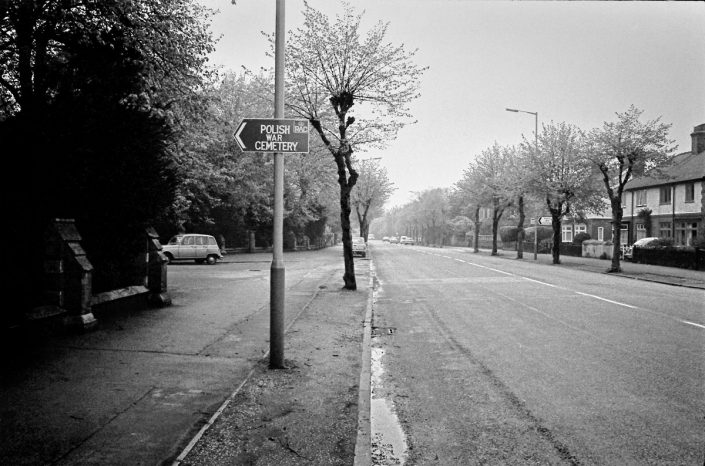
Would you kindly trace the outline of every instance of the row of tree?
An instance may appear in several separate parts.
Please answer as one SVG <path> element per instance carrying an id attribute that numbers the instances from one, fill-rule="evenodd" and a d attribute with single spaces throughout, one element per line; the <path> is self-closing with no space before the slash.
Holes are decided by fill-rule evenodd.
<path id="1" fill-rule="evenodd" d="M 648 171 L 656 173 L 672 159 L 675 148 L 668 136 L 670 125 L 661 123 L 659 119 L 641 122 L 642 111 L 632 106 L 624 112 L 616 114 L 616 119 L 588 132 L 568 123 L 546 123 L 533 140 L 526 139 L 518 146 L 503 146 L 496 144 L 484 150 L 471 161 L 458 182 L 451 189 L 437 188 L 419 193 L 414 201 L 400 208 L 390 210 L 381 221 L 383 231 L 398 231 L 401 225 L 403 230 L 419 233 L 431 243 L 442 243 L 442 235 L 452 232 L 475 230 L 474 245 L 477 252 L 481 208 L 490 208 L 492 216 L 492 255 L 497 254 L 497 237 L 501 216 L 510 208 L 516 213 L 517 257 L 522 258 L 526 227 L 526 212 L 548 211 L 552 217 L 553 239 L 553 263 L 560 263 L 561 222 L 566 216 L 600 213 L 611 207 L 613 252 L 610 271 L 620 271 L 620 227 L 623 215 L 622 198 L 625 186 L 629 180 Z"/>

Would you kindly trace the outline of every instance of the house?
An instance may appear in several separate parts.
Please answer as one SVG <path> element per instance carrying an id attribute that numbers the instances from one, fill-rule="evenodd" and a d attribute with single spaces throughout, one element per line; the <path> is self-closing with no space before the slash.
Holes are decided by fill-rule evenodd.
<path id="1" fill-rule="evenodd" d="M 661 176 L 645 176 L 633 179 L 626 184 L 622 200 L 624 211 L 622 226 L 622 240 L 624 244 L 631 244 L 640 238 L 654 236 L 672 238 L 677 245 L 691 245 L 695 237 L 705 237 L 705 123 L 695 127 L 691 134 L 692 142 L 691 151 L 678 154 L 670 165 L 664 168 Z"/>

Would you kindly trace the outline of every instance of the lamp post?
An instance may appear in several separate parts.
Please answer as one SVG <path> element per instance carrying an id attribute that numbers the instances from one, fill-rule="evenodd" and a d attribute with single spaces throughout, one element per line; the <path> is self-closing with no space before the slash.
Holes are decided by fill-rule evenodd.
<path id="1" fill-rule="evenodd" d="M 506 108 L 506 111 L 513 112 L 519 112 L 534 115 L 535 119 L 535 155 L 538 156 L 538 112 L 532 112 L 518 109 Z M 534 255 L 534 260 L 537 260 L 538 240 L 538 213 L 535 218 L 536 218 L 535 232 Z"/>

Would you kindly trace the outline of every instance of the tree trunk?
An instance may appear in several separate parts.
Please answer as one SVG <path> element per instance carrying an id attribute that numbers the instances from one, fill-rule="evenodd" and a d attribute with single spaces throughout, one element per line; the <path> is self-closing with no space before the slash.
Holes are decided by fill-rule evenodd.
<path id="1" fill-rule="evenodd" d="M 610 273 L 616 273 L 621 272 L 620 262 L 621 256 L 621 223 L 623 215 L 623 211 L 621 205 L 621 195 L 619 198 L 611 199 L 612 211 L 612 233 L 613 251 L 611 265 L 607 272 Z"/>
<path id="2" fill-rule="evenodd" d="M 341 212 L 340 216 L 341 220 L 342 236 L 344 259 L 345 272 L 343 277 L 344 283 L 344 288 L 350 290 L 356 290 L 356 279 L 355 275 L 350 222 L 350 215 L 351 211 L 350 202 L 350 196 L 351 188 L 341 182 L 340 191 L 340 202 Z"/>
<path id="3" fill-rule="evenodd" d="M 479 238 L 480 222 L 479 215 L 480 207 L 477 207 L 475 210 L 474 220 L 475 224 L 474 235 L 474 252 L 477 253 L 479 252 Z"/>
<path id="4" fill-rule="evenodd" d="M 560 255 L 561 233 L 561 217 L 559 213 L 558 215 L 551 209 L 552 219 L 553 237 L 552 256 L 553 260 L 553 264 L 560 264 Z"/>
<path id="5" fill-rule="evenodd" d="M 492 227 L 492 248 L 491 255 L 494 256 L 498 254 L 497 245 L 497 237 L 498 229 L 499 217 L 495 215 L 493 215 Z"/>
<path id="6" fill-rule="evenodd" d="M 517 226 L 517 259 L 523 259 L 524 235 L 525 237 L 524 226 L 525 217 L 524 206 L 524 198 L 522 194 L 518 199 L 519 217 L 519 222 Z"/>

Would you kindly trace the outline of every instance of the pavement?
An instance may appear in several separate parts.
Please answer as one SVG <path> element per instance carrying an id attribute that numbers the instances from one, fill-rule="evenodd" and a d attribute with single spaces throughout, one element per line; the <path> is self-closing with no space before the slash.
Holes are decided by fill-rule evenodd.
<path id="1" fill-rule="evenodd" d="M 16 465 L 261 464 L 354 464 L 356 447 L 363 444 L 369 417 L 358 435 L 358 416 L 365 411 L 365 390 L 359 390 L 361 373 L 370 373 L 363 360 L 365 336 L 369 331 L 370 261 L 356 259 L 357 291 L 342 290 L 342 247 L 334 247 L 318 251 L 284 253 L 287 266 L 285 369 L 268 369 L 269 269 L 271 254 L 229 255 L 217 266 L 179 264 L 174 269 L 181 276 L 178 288 L 170 270 L 169 286 L 174 305 L 161 309 L 124 310 L 98 316 L 98 329 L 82 334 L 45 332 L 37 328 L 0 337 L 2 370 L 0 380 L 0 464 Z M 206 283 L 189 283 L 192 269 L 208 276 Z"/>
<path id="2" fill-rule="evenodd" d="M 3 362 L 0 389 L 0 464 L 162 464 L 185 465 L 250 464 L 296 464 L 370 465 L 370 319 L 372 311 L 373 274 L 368 259 L 356 260 L 358 292 L 342 290 L 342 259 L 339 246 L 322 253 L 332 266 L 313 269 L 287 293 L 286 369 L 270 370 L 267 365 L 268 342 L 251 340 L 250 335 L 267 328 L 268 322 L 261 301 L 254 304 L 245 324 L 227 327 L 206 352 L 190 350 L 199 334 L 189 334 L 182 340 L 163 340 L 157 349 L 145 348 L 145 341 L 178 332 L 192 332 L 189 315 L 206 315 L 210 308 L 202 299 L 186 299 L 197 290 L 182 290 L 183 305 L 178 310 L 138 311 L 126 314 L 96 333 L 54 336 L 39 334 L 3 339 Z M 635 279 L 705 289 L 705 272 L 624 262 L 616 280 Z M 548 267 L 568 267 L 604 274 L 610 263 L 598 259 L 562 257 L 560 266 L 552 265 L 550 256 L 540 254 L 537 262 Z M 257 271 L 243 264 L 257 260 L 253 255 L 228 255 L 226 262 L 242 262 L 246 272 L 254 277 Z M 242 288 L 268 287 L 265 278 L 253 283 L 242 274 Z M 500 259 L 516 260 L 514 251 L 500 251 Z M 523 261 L 533 261 L 533 254 L 525 254 Z M 471 248 L 454 248 L 471 254 Z M 260 263 L 270 257 L 263 253 Z"/>

